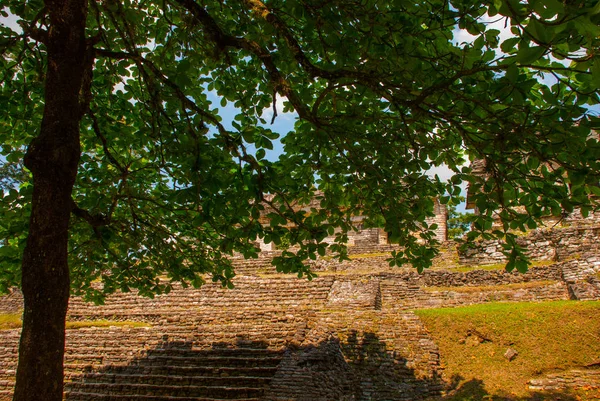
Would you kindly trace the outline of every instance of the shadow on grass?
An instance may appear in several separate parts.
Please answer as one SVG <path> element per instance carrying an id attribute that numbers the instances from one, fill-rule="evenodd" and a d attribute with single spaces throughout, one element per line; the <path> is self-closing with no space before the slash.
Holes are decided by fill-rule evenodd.
<path id="1" fill-rule="evenodd" d="M 484 388 L 484 384 L 483 380 L 473 379 L 458 385 L 462 378 L 460 376 L 456 376 L 451 379 L 455 386 L 459 385 L 446 396 L 434 399 L 437 401 L 551 401 L 579 401 L 586 400 L 569 390 L 541 392 L 537 391 L 525 396 L 517 396 L 506 394 L 491 394 Z"/>

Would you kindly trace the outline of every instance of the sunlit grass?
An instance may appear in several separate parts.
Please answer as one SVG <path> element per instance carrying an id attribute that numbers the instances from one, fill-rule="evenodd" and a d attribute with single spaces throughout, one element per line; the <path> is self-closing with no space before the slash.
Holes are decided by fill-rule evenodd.
<path id="1" fill-rule="evenodd" d="M 91 321 L 66 321 L 66 329 L 76 329 L 96 327 L 97 328 L 120 327 L 150 327 L 151 325 L 147 323 L 143 322 L 127 321 L 120 321 L 98 320 Z"/>
<path id="2" fill-rule="evenodd" d="M 457 385 L 465 389 L 458 398 L 447 398 L 453 400 L 465 399 L 495 399 L 501 396 L 505 399 L 522 399 L 530 395 L 527 386 L 528 380 L 543 373 L 584 366 L 596 360 L 600 354 L 600 302 L 562 301 L 535 303 L 492 303 L 457 308 L 420 310 L 416 312 L 422 319 L 438 346 L 447 377 L 459 378 Z M 508 361 L 503 355 L 509 347 L 514 349 L 520 354 L 512 361 Z M 475 393 L 487 394 L 482 398 Z"/>
<path id="3" fill-rule="evenodd" d="M 422 287 L 421 289 L 426 292 L 443 291 L 452 291 L 458 293 L 474 293 L 496 291 L 503 291 L 510 290 L 512 291 L 522 289 L 528 289 L 547 286 L 559 283 L 558 281 L 544 280 L 539 281 L 533 281 L 490 286 L 454 286 L 450 287 L 436 286 Z"/>
<path id="4" fill-rule="evenodd" d="M 500 270 L 504 270 L 507 263 L 496 263 L 498 264 L 476 265 L 470 266 L 462 265 L 452 268 L 448 269 L 452 271 L 463 272 L 467 272 L 475 270 L 485 270 L 489 271 Z M 556 263 L 555 261 L 549 260 L 536 260 L 531 262 L 529 268 L 531 269 L 548 266 Z"/>
<path id="5" fill-rule="evenodd" d="M 20 328 L 22 323 L 21 320 L 21 315 L 20 313 L 18 314 L 0 314 L 0 330 L 9 330 L 13 329 Z"/>
<path id="6" fill-rule="evenodd" d="M 88 321 L 66 321 L 66 329 L 77 329 L 95 327 L 101 328 L 114 327 L 148 327 L 151 325 L 144 322 L 124 321 L 94 320 Z M 22 323 L 21 318 L 21 314 L 0 314 L 0 330 L 8 330 L 21 328 Z"/>

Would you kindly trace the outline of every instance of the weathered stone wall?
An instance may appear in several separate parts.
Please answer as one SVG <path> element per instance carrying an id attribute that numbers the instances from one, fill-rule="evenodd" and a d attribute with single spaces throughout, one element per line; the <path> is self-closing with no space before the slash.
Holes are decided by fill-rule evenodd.
<path id="1" fill-rule="evenodd" d="M 448 211 L 446 205 L 441 204 L 436 200 L 434 207 L 434 212 L 435 216 L 430 218 L 426 219 L 426 222 L 430 227 L 433 223 L 437 225 L 437 229 L 435 231 L 436 235 L 436 239 L 440 242 L 444 242 L 448 240 L 447 229 Z"/>
<path id="2" fill-rule="evenodd" d="M 109 296 L 103 306 L 90 305 L 75 297 L 69 307 L 69 320 L 86 321 L 108 320 L 149 322 L 152 326 L 141 328 L 87 328 L 67 331 L 66 368 L 66 400 L 88 401 L 86 394 L 106 394 L 143 400 L 164 396 L 227 398 L 230 394 L 263 400 L 319 400 L 422 399 L 443 389 L 437 349 L 417 317 L 405 311 L 382 311 L 379 278 L 369 276 L 353 278 L 330 276 L 316 279 L 311 282 L 289 277 L 238 276 L 235 290 L 224 290 L 211 283 L 198 290 L 176 287 L 169 294 L 150 299 L 119 293 Z M 4 394 L 9 398 L 16 365 L 18 330 L 0 332 L 0 400 Z M 10 304 L 13 309 L 19 294 L 14 292 Z"/>
<path id="3" fill-rule="evenodd" d="M 354 392 L 354 399 L 362 401 L 375 400 L 410 400 L 437 395 L 444 389 L 438 348 L 417 316 L 409 312 L 398 313 L 394 311 L 346 310 L 342 311 L 330 311 L 318 313 L 316 319 L 312 321 L 306 341 L 315 343 L 319 338 L 327 337 L 327 333 L 335 333 L 343 356 L 352 373 L 349 377 L 355 380 L 350 387 Z M 330 400 L 330 398 L 314 398 Z"/>
<path id="4" fill-rule="evenodd" d="M 453 307 L 484 303 L 488 302 L 509 301 L 513 302 L 559 300 L 566 300 L 570 298 L 568 288 L 565 283 L 552 281 L 548 282 L 543 281 L 530 283 L 526 285 L 511 285 L 484 287 L 421 287 L 407 282 L 394 280 L 384 280 L 382 284 L 382 308 L 388 309 L 410 310 L 428 308 Z"/>
<path id="5" fill-rule="evenodd" d="M 16 289 L 12 289 L 8 294 L 4 296 L 0 296 L 0 313 L 17 313 L 23 310 L 23 300 L 21 292 Z"/>
<path id="6" fill-rule="evenodd" d="M 600 388 L 600 370 L 596 368 L 597 369 L 574 369 L 562 372 L 558 372 L 547 374 L 546 376 L 530 380 L 529 383 L 529 388 L 532 390 L 539 390 L 546 391 L 561 390 L 571 388 L 580 388 L 595 389 Z"/>
<path id="7" fill-rule="evenodd" d="M 389 268 L 386 259 L 394 246 L 365 242 L 352 248 L 353 259 L 342 263 L 325 257 L 311 264 L 322 276 L 310 282 L 276 274 L 270 263 L 273 251 L 251 261 L 233 260 L 238 276 L 232 291 L 210 282 L 200 289 L 175 287 L 170 293 L 150 299 L 122 293 L 110 295 L 103 306 L 93 306 L 74 296 L 70 302 L 68 316 L 69 321 L 91 322 L 101 320 L 146 322 L 149 327 L 92 327 L 68 331 L 65 361 L 67 383 L 65 399 L 72 401 L 90 401 L 89 394 L 102 394 L 106 397 L 132 397 L 144 401 L 160 396 L 173 396 L 222 399 L 233 395 L 260 400 L 417 400 L 440 394 L 445 385 L 437 347 L 418 317 L 410 310 L 421 308 L 450 307 L 495 301 L 536 301 L 560 299 L 600 299 L 600 258 L 595 238 L 600 227 L 561 228 L 558 233 L 536 232 L 524 239 L 542 248 L 552 249 L 561 261 L 550 265 L 535 267 L 525 274 L 500 270 L 478 270 L 464 271 L 430 270 L 420 274 L 409 268 Z M 0 331 L 0 400 L 10 399 L 14 379 L 19 330 Z M 22 310 L 22 298 L 17 290 L 0 299 L 0 312 L 14 313 Z M 547 387 L 560 380 L 578 383 L 583 379 L 578 375 L 553 379 Z M 547 255 L 540 249 L 537 255 Z"/>
<path id="8" fill-rule="evenodd" d="M 345 359 L 340 346 L 339 340 L 334 335 L 327 338 L 322 338 L 320 342 L 307 345 L 286 351 L 283 359 L 265 395 L 264 400 L 326 400 L 355 401 L 358 388 L 355 375 Z"/>
<path id="9" fill-rule="evenodd" d="M 354 225 L 358 227 L 358 231 L 352 231 L 348 232 L 348 240 L 347 245 L 351 247 L 356 246 L 369 248 L 387 244 L 388 240 L 388 235 L 382 228 L 363 228 L 362 224 L 363 216 L 353 216 Z M 426 223 L 430 226 L 436 223 L 435 237 L 439 242 L 443 242 L 447 241 L 447 227 L 448 213 L 446 205 L 441 204 L 436 198 L 434 205 L 434 216 L 426 219 Z M 265 243 L 262 239 L 258 239 L 256 243 L 257 247 L 263 252 L 275 251 L 277 248 L 274 243 Z M 299 210 L 303 210 L 309 213 L 312 208 L 320 208 L 319 202 L 313 199 L 309 205 L 294 208 Z M 268 219 L 264 216 L 273 209 L 267 206 L 260 221 L 264 224 L 268 224 Z M 323 240 L 328 243 L 333 243 L 336 236 L 328 236 Z"/>
<path id="10" fill-rule="evenodd" d="M 572 227 L 556 229 L 545 229 L 533 230 L 526 236 L 517 238 L 517 242 L 520 246 L 525 247 L 530 258 L 536 260 L 555 260 L 559 261 L 578 258 L 585 254 L 600 254 L 600 242 L 597 237 L 600 233 L 600 226 L 592 227 Z M 466 265 L 480 265 L 502 263 L 506 262 L 507 258 L 503 253 L 502 242 L 495 240 L 472 242 L 467 249 L 459 254 L 460 263 Z"/>
<path id="11" fill-rule="evenodd" d="M 339 279 L 334 282 L 331 288 L 327 301 L 327 307 L 342 307 L 350 309 L 381 309 L 381 293 L 379 280 L 376 278 L 367 278 L 345 279 Z"/>
<path id="12" fill-rule="evenodd" d="M 433 270 L 429 271 L 425 271 L 422 275 L 418 276 L 422 282 L 424 286 L 455 287 L 472 286 L 495 286 L 526 282 L 546 280 L 560 280 L 562 276 L 562 268 L 557 264 L 530 269 L 527 273 L 509 272 L 503 269 L 493 270 L 473 270 L 465 272 L 455 272 L 442 270 L 438 271 Z"/>

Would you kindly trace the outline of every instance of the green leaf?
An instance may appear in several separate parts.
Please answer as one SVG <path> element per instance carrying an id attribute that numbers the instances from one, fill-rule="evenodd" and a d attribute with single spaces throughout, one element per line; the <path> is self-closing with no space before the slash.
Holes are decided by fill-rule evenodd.
<path id="1" fill-rule="evenodd" d="M 545 25 L 541 23 L 535 17 L 531 17 L 530 22 L 528 23 L 526 31 L 538 42 L 547 43 L 551 41 L 555 37 L 554 29 L 552 25 Z"/>
<path id="2" fill-rule="evenodd" d="M 516 61 L 522 64 L 527 65 L 532 64 L 543 56 L 546 50 L 543 46 L 536 46 L 534 47 L 520 47 L 517 53 L 516 57 Z"/>
<path id="3" fill-rule="evenodd" d="M 506 71 L 506 78 L 513 84 L 517 82 L 519 74 L 519 69 L 516 64 L 510 64 Z"/>
<path id="4" fill-rule="evenodd" d="M 514 38 L 509 38 L 502 42 L 500 48 L 501 46 L 501 50 L 505 53 L 510 53 L 519 42 L 521 38 L 516 37 Z"/>
<path id="5" fill-rule="evenodd" d="M 528 168 L 531 170 L 537 170 L 540 165 L 540 162 L 538 158 L 534 156 L 529 156 L 526 163 Z"/>
<path id="6" fill-rule="evenodd" d="M 543 18 L 546 19 L 552 19 L 555 15 L 560 14 L 564 12 L 564 6 L 560 1 L 556 0 L 536 0 L 531 2 L 532 5 L 535 12 Z"/>
<path id="7" fill-rule="evenodd" d="M 600 58 L 596 58 L 593 63 L 591 70 L 592 84 L 594 89 L 599 90 L 600 90 Z M 597 3 L 600 4 L 600 2 Z"/>
<path id="8" fill-rule="evenodd" d="M 520 259 L 518 259 L 515 263 L 516 269 L 521 273 L 526 273 L 528 270 L 528 265 L 527 261 Z"/>

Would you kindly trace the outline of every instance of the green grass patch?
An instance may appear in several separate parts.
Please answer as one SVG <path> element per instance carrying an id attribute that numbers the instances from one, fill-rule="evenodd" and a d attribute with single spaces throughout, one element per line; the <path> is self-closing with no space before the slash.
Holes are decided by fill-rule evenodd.
<path id="1" fill-rule="evenodd" d="M 150 327 L 151 325 L 145 322 L 123 321 L 96 320 L 92 321 L 66 321 L 66 329 L 76 329 L 94 327 L 109 327 L 113 326 L 118 327 Z M 20 329 L 22 325 L 21 314 L 0 314 L 0 330 Z"/>
<path id="2" fill-rule="evenodd" d="M 504 270 L 507 263 L 496 263 L 498 264 L 478 265 L 472 266 L 460 265 L 448 270 L 462 272 L 467 272 L 477 270 L 485 270 L 489 271 L 498 270 Z M 536 260 L 531 262 L 529 267 L 530 269 L 552 265 L 557 262 L 550 260 Z"/>
<path id="3" fill-rule="evenodd" d="M 600 301 L 553 301 L 537 303 L 494 303 L 455 308 L 419 310 L 415 312 L 422 319 L 438 346 L 447 377 L 453 377 L 458 390 L 457 395 L 443 398 L 449 400 L 512 400 L 537 399 L 527 388 L 527 380 L 548 372 L 580 367 L 593 362 L 600 354 Z M 517 351 L 519 355 L 512 361 L 508 361 L 503 355 L 509 347 Z M 538 399 L 570 399 L 566 398 L 545 398 Z"/>
<path id="4" fill-rule="evenodd" d="M 453 271 L 462 272 L 467 272 L 477 270 L 485 270 L 489 271 L 496 270 L 501 270 L 505 269 L 506 263 L 499 263 L 497 264 L 481 265 L 469 266 L 463 265 L 457 266 L 449 270 Z"/>
<path id="5" fill-rule="evenodd" d="M 349 259 L 365 259 L 372 258 L 391 257 L 391 252 L 375 252 L 373 253 L 368 253 L 350 254 L 348 255 Z"/>
<path id="6" fill-rule="evenodd" d="M 381 271 L 390 269 L 386 263 L 379 268 L 348 268 L 337 270 L 327 270 L 314 272 L 320 277 L 331 276 L 346 276 L 350 277 L 355 276 L 358 278 L 362 276 L 368 276 Z"/>
<path id="7" fill-rule="evenodd" d="M 541 280 L 539 281 L 534 281 L 518 283 L 513 283 L 501 285 L 487 286 L 460 286 L 446 287 L 438 286 L 422 287 L 421 289 L 426 292 L 449 291 L 460 293 L 469 293 L 512 290 L 526 289 L 542 287 L 558 283 L 557 281 L 545 280 Z"/>
<path id="8" fill-rule="evenodd" d="M 92 321 L 66 321 L 66 329 L 76 329 L 96 327 L 97 328 L 120 327 L 148 327 L 152 326 L 148 323 L 143 322 L 127 321 L 120 321 L 98 320 Z"/>
<path id="9" fill-rule="evenodd" d="M 9 330 L 13 329 L 20 328 L 22 323 L 21 320 L 21 314 L 19 313 L 17 314 L 0 314 L 0 330 Z"/>

